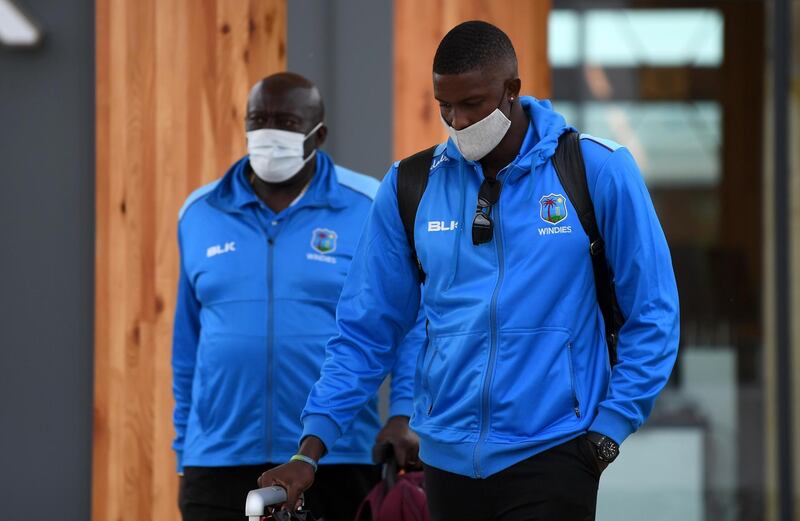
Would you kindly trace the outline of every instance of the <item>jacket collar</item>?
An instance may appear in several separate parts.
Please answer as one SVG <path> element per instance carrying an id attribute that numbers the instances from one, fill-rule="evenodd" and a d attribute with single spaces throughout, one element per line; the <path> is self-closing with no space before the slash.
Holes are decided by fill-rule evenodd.
<path id="1" fill-rule="evenodd" d="M 260 202 L 248 180 L 249 164 L 249 156 L 246 155 L 234 163 L 228 170 L 209 196 L 208 201 L 212 206 L 229 213 L 243 212 L 250 205 L 256 205 Z M 346 205 L 342 199 L 334 164 L 330 156 L 318 149 L 316 156 L 316 171 L 306 192 L 292 208 L 308 207 L 330 207 L 336 209 L 342 208 Z"/>

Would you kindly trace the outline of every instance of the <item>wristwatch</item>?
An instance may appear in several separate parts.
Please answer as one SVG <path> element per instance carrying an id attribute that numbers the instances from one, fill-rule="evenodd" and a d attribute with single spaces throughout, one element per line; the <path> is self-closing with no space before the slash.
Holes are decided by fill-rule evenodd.
<path id="1" fill-rule="evenodd" d="M 612 439 L 600 433 L 590 431 L 586 435 L 586 439 L 594 445 L 597 458 L 601 461 L 608 463 L 613 462 L 619 454 L 619 445 Z"/>

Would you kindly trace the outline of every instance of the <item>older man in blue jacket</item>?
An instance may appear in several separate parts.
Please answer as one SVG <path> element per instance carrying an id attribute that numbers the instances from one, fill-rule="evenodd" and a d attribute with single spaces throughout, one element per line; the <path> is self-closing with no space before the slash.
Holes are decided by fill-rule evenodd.
<path id="1" fill-rule="evenodd" d="M 336 333 L 335 308 L 379 182 L 336 165 L 320 148 L 326 137 L 323 102 L 317 88 L 300 76 L 285 72 L 265 78 L 254 86 L 248 98 L 246 120 L 248 155 L 233 164 L 223 178 L 194 192 L 185 203 L 179 217 L 180 277 L 174 328 L 173 363 L 176 438 L 173 444 L 182 476 L 179 503 L 185 521 L 241 520 L 247 491 L 254 488 L 261 472 L 296 455 L 301 411 L 325 357 L 325 343 Z M 309 508 L 329 521 L 352 521 L 358 504 L 379 476 L 370 459 L 375 438 L 393 443 L 400 462 L 415 464 L 418 442 L 407 426 L 411 414 L 414 363 L 425 336 L 422 324 L 407 338 L 393 368 L 389 421 L 380 433 L 375 392 L 353 409 L 355 420 L 330 449 L 324 465 L 319 466 L 316 486 L 305 495 Z"/>
<path id="2" fill-rule="evenodd" d="M 430 339 L 418 362 L 412 428 L 418 433 L 432 520 L 519 521 L 581 521 L 594 519 L 599 474 L 615 458 L 623 441 L 644 423 L 671 372 L 678 346 L 678 298 L 668 245 L 632 154 L 618 144 L 589 136 L 580 139 L 588 186 L 625 323 L 619 331 L 616 366 L 610 367 L 603 316 L 598 304 L 587 236 L 551 161 L 561 136 L 572 129 L 548 102 L 521 96 L 514 46 L 499 28 L 475 20 L 455 27 L 441 41 L 433 62 L 433 90 L 450 139 L 436 148 L 415 222 L 415 251 L 426 276 L 420 292 Z M 420 294 L 417 270 L 398 209 L 396 164 L 382 182 L 337 310 L 339 335 L 328 344 L 328 356 L 303 413 L 304 430 L 300 453 L 315 460 L 336 443 L 360 405 L 369 398 L 394 361 L 397 347 L 416 321 Z M 261 485 L 279 483 L 287 487 L 289 504 L 314 480 L 307 464 L 291 462 L 261 475 Z"/>

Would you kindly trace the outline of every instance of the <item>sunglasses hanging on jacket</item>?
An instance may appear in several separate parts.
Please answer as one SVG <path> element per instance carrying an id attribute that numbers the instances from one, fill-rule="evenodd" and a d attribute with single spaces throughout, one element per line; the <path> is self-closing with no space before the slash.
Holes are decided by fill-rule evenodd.
<path id="1" fill-rule="evenodd" d="M 482 183 L 479 189 L 476 209 L 472 224 L 472 237 L 474 245 L 480 245 L 491 241 L 493 236 L 493 221 L 491 217 L 492 207 L 496 204 L 499 199 L 501 187 L 501 183 L 494 179 L 486 178 Z"/>

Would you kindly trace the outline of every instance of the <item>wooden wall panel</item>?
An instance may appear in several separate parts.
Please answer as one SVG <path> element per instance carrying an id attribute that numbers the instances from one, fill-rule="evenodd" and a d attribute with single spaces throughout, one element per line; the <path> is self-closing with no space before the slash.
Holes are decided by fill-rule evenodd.
<path id="1" fill-rule="evenodd" d="M 245 152 L 243 121 L 245 100 L 250 86 L 263 76 L 286 68 L 286 0 L 100 0 L 96 2 L 97 95 L 95 391 L 92 507 L 94 520 L 178 520 L 175 460 L 170 445 L 173 438 L 170 355 L 172 318 L 177 280 L 176 220 L 181 204 L 192 190 L 220 176 L 231 162 Z"/>
<path id="2" fill-rule="evenodd" d="M 547 58 L 547 22 L 551 0 L 395 0 L 395 42 L 394 57 L 395 67 L 394 118 L 394 157 L 399 159 L 447 138 L 438 115 L 438 106 L 433 98 L 432 83 L 432 60 L 441 39 L 452 27 L 465 20 L 480 19 L 495 24 L 507 33 L 515 46 L 519 62 L 519 72 L 522 83 L 522 93 L 542 98 L 548 97 L 550 92 L 550 76 Z"/>

